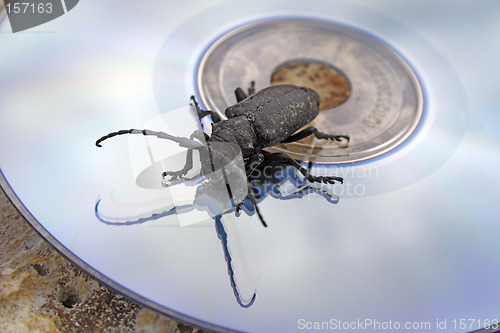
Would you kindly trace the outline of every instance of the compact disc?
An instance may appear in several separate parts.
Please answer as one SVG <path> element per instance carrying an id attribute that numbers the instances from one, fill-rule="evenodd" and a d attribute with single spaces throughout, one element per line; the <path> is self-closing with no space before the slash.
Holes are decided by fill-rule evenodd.
<path id="1" fill-rule="evenodd" d="M 234 103 L 234 89 L 242 82 L 255 82 L 258 87 L 273 84 L 273 76 L 276 84 L 292 84 L 309 87 L 318 91 L 324 106 L 328 99 L 317 84 L 336 89 L 338 79 L 332 78 L 321 81 L 323 68 L 314 69 L 313 64 L 319 64 L 340 70 L 349 88 L 348 94 L 342 104 L 323 107 L 319 115 L 311 124 L 324 133 L 334 133 L 347 135 L 351 138 L 348 147 L 339 147 L 338 143 L 321 140 L 303 140 L 299 143 L 284 144 L 279 148 L 301 159 L 307 158 L 318 163 L 343 163 L 357 161 L 377 156 L 392 149 L 409 137 L 420 121 L 423 109 L 422 91 L 416 76 L 401 57 L 378 39 L 351 27 L 321 20 L 289 19 L 261 21 L 241 26 L 221 37 L 210 46 L 201 60 L 198 76 L 198 85 L 202 99 L 208 108 L 218 112 L 223 116 L 225 108 Z M 280 74 L 281 80 L 276 79 L 277 71 L 291 65 L 296 69 L 299 64 L 311 65 L 311 69 L 293 75 L 287 82 L 285 74 Z"/>
<path id="2" fill-rule="evenodd" d="M 194 326 L 213 331 L 271 332 L 394 330 L 470 332 L 499 323 L 500 272 L 498 208 L 500 155 L 497 117 L 500 46 L 497 40 L 499 3 L 488 1 L 470 3 L 418 1 L 194 1 L 187 3 L 147 1 L 140 5 L 113 0 L 104 2 L 80 2 L 71 11 L 47 23 L 13 34 L 5 16 L 0 23 L 0 184 L 30 223 L 56 248 L 94 277 L 134 300 Z M 198 121 L 189 96 L 193 95 L 203 108 L 221 112 L 235 102 L 233 89 L 246 89 L 253 80 L 258 90 L 312 66 L 338 83 L 313 126 L 352 138 L 348 148 L 318 141 L 278 147 L 282 152 L 311 163 L 312 175 L 342 177 L 344 182 L 326 186 L 307 182 L 298 170 L 268 175 L 274 166 L 249 175 L 258 194 L 257 205 L 268 226 L 263 228 L 253 204 L 232 205 L 231 196 L 217 197 L 211 193 L 213 183 L 198 177 L 203 161 L 195 152 L 190 165 L 187 150 L 168 138 L 176 136 L 203 143 L 199 130 L 210 132 L 210 120 Z M 183 179 L 164 182 L 163 172 L 171 173 L 186 167 L 192 167 Z M 128 134 L 132 128 L 168 133 L 157 136 Z M 96 139 L 106 136 L 101 148 L 95 147 Z"/>

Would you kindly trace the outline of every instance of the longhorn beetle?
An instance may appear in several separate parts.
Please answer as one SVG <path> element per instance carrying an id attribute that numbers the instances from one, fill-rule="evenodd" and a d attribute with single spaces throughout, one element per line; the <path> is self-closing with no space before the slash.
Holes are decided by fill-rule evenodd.
<path id="1" fill-rule="evenodd" d="M 173 180 L 183 176 L 193 167 L 193 150 L 199 151 L 202 170 L 201 175 L 207 175 L 229 164 L 237 154 L 241 153 L 244 163 L 245 170 L 236 170 L 232 167 L 232 173 L 241 173 L 246 179 L 265 158 L 262 149 L 281 143 L 287 143 L 294 142 L 312 135 L 319 139 L 330 140 L 346 144 L 350 138 L 346 135 L 335 135 L 323 133 L 313 127 L 302 128 L 310 123 L 319 114 L 320 96 L 312 89 L 290 85 L 271 86 L 256 92 L 253 81 L 247 95 L 240 87 L 235 90 L 237 104 L 228 107 L 225 111 L 227 119 L 221 120 L 217 113 L 201 109 L 192 95 L 191 100 L 200 119 L 208 115 L 212 116 L 213 123 L 211 137 L 199 130 L 195 131 L 190 138 L 178 137 L 166 133 L 142 129 L 121 130 L 107 134 L 96 141 L 96 146 L 101 147 L 101 142 L 116 135 L 131 134 L 139 134 L 155 136 L 176 142 L 180 146 L 188 149 L 185 166 L 180 171 L 164 171 L 163 178 L 170 175 Z M 296 160 L 283 153 L 272 153 L 273 161 L 294 167 L 303 174 L 308 181 L 333 184 L 337 181 L 342 183 L 344 178 L 332 176 L 314 176 Z M 267 226 L 259 210 L 251 187 L 247 185 L 244 195 L 232 193 L 237 213 L 247 198 L 251 201 L 259 218 L 264 226 Z"/>

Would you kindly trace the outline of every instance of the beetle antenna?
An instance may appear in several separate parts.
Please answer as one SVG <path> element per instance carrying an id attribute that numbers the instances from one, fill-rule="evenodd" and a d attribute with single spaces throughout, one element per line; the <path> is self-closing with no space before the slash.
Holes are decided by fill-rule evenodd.
<path id="1" fill-rule="evenodd" d="M 112 132 L 104 136 L 99 139 L 95 143 L 97 147 L 102 147 L 101 142 L 107 139 L 118 135 L 131 134 L 141 134 L 147 136 L 155 136 L 161 139 L 165 139 L 173 141 L 177 143 L 182 147 L 194 149 L 199 149 L 204 145 L 189 138 L 182 137 L 178 137 L 159 131 L 153 131 L 145 129 L 130 129 L 128 130 L 121 130 L 114 132 Z"/>

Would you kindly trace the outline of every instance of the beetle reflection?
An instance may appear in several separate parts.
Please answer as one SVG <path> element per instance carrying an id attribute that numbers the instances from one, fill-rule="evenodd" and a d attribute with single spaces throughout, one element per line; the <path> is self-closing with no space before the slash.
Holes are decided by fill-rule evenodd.
<path id="1" fill-rule="evenodd" d="M 244 179 L 248 192 L 242 201 L 242 205 L 235 205 L 235 200 L 230 194 L 241 185 L 234 178 L 236 168 L 240 164 L 226 165 L 218 169 L 215 174 L 208 177 L 198 176 L 188 180 L 177 179 L 170 182 L 165 181 L 164 187 L 172 187 L 184 181 L 196 184 L 196 194 L 191 203 L 172 207 L 159 212 L 155 212 L 145 216 L 123 220 L 102 214 L 101 209 L 102 200 L 98 199 L 95 208 L 95 215 L 102 223 L 118 226 L 127 226 L 140 224 L 179 214 L 187 214 L 191 211 L 196 210 L 204 211 L 214 219 L 216 233 L 221 242 L 228 273 L 229 281 L 237 302 L 241 307 L 246 308 L 251 307 L 256 298 L 256 292 L 248 299 L 243 299 L 241 295 L 234 277 L 233 260 L 228 244 L 228 235 L 222 222 L 224 214 L 234 213 L 238 216 L 242 212 L 250 216 L 256 215 L 256 205 L 269 196 L 281 200 L 297 199 L 309 195 L 320 195 L 329 203 L 336 204 L 340 198 L 335 194 L 334 184 L 314 183 L 309 182 L 306 177 L 295 168 L 284 162 L 278 155 L 263 151 L 263 161 L 247 172 Z M 236 173 L 241 177 L 241 173 Z"/>

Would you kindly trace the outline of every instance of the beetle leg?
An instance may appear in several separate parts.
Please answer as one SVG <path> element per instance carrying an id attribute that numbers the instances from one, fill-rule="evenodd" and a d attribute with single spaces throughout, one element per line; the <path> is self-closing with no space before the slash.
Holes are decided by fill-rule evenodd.
<path id="1" fill-rule="evenodd" d="M 283 153 L 273 153 L 273 157 L 278 159 L 283 163 L 294 167 L 304 175 L 309 182 L 315 182 L 333 184 L 337 182 L 343 183 L 343 178 L 334 176 L 315 176 L 309 173 L 309 171 L 303 167 L 299 162 L 287 155 Z"/>
<path id="2" fill-rule="evenodd" d="M 307 171 L 310 173 L 311 169 L 312 171 L 313 162 L 311 159 L 308 163 Z"/>
<path id="3" fill-rule="evenodd" d="M 170 181 L 178 179 L 180 177 L 184 176 L 188 171 L 192 169 L 193 165 L 193 149 L 189 148 L 187 152 L 186 162 L 184 166 L 181 170 L 177 171 L 167 171 L 163 172 L 162 177 L 163 179 L 167 176 L 171 176 Z M 206 141 L 209 137 L 203 131 L 197 130 L 191 134 L 190 138 L 191 140 L 195 138 L 198 140 L 202 142 Z"/>
<path id="4" fill-rule="evenodd" d="M 254 94 L 255 92 L 255 81 L 252 80 L 250 83 L 250 85 L 248 89 L 248 95 L 250 96 Z"/>
<path id="5" fill-rule="evenodd" d="M 316 128 L 312 127 L 308 127 L 292 135 L 288 138 L 282 141 L 282 143 L 286 143 L 295 142 L 302 139 L 312 135 L 319 139 L 324 139 L 331 140 L 339 142 L 343 142 L 345 144 L 349 143 L 350 138 L 346 135 L 334 135 L 328 134 L 321 132 Z"/>
<path id="6" fill-rule="evenodd" d="M 241 87 L 236 88 L 235 93 L 236 99 L 238 103 L 242 101 L 255 93 L 255 81 L 251 81 L 250 85 L 247 91 L 249 92 L 247 93 L 246 94 L 242 88 L 239 88 Z"/>
<path id="7" fill-rule="evenodd" d="M 246 93 L 244 92 L 242 88 L 238 87 L 235 91 L 236 100 L 238 103 L 242 101 L 248 97 Z"/>
<path id="8" fill-rule="evenodd" d="M 212 121 L 215 123 L 217 123 L 221 120 L 219 115 L 216 112 L 207 110 L 202 110 L 199 105 L 194 96 L 190 96 L 192 97 L 190 98 L 199 118 L 201 119 L 206 116 L 209 115 L 212 117 Z"/>

